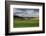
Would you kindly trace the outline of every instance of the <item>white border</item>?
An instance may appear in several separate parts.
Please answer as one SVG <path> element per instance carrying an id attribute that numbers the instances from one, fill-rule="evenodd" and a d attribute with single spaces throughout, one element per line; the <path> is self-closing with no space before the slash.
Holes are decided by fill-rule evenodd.
<path id="1" fill-rule="evenodd" d="M 21 32 L 32 31 L 37 31 L 41 30 L 42 32 L 42 6 L 34 6 L 30 5 L 32 6 L 20 5 L 10 5 L 10 31 L 8 32 Z M 39 27 L 32 27 L 20 28 L 13 28 L 13 8 L 30 8 L 35 9 L 39 9 Z"/>

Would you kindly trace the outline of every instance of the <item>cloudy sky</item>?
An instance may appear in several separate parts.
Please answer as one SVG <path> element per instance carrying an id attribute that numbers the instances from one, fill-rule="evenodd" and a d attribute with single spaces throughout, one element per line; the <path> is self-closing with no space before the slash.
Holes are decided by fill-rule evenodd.
<path id="1" fill-rule="evenodd" d="M 15 8 L 14 7 L 13 12 L 14 17 L 16 15 L 22 17 L 38 17 L 39 15 L 39 9 L 28 9 L 24 8 L 26 9 L 20 8 Z"/>

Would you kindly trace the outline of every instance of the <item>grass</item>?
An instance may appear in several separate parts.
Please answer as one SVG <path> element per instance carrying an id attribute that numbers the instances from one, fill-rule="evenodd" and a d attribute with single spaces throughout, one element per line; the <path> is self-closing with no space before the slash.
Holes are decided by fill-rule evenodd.
<path id="1" fill-rule="evenodd" d="M 31 20 L 24 20 L 18 19 L 14 19 L 14 26 L 13 24 L 14 28 L 21 27 L 35 27 L 39 26 L 39 19 L 33 18 L 29 19 Z"/>

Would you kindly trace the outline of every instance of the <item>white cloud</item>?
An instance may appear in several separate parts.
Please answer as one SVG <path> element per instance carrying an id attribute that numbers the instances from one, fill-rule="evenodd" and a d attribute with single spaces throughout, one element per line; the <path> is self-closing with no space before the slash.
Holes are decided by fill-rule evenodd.
<path id="1" fill-rule="evenodd" d="M 16 15 L 22 17 L 38 17 L 39 13 L 39 10 L 35 9 L 14 9 L 14 15 Z"/>

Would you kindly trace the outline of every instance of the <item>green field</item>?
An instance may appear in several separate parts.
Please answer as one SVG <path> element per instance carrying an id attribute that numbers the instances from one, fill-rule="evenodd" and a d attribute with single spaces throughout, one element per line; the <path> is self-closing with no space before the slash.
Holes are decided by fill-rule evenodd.
<path id="1" fill-rule="evenodd" d="M 39 26 L 39 19 L 33 18 L 32 18 L 29 20 L 28 20 L 16 19 L 14 17 L 14 26 L 13 24 L 14 28 L 23 27 L 35 27 Z"/>

